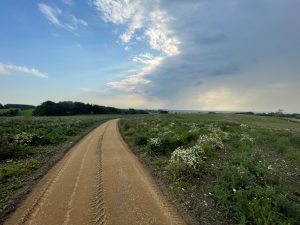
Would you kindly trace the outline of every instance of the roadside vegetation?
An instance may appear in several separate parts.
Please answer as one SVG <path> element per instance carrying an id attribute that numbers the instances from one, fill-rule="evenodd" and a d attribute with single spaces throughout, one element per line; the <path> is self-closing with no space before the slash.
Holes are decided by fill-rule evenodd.
<path id="1" fill-rule="evenodd" d="M 26 194 L 37 180 L 45 174 L 49 168 L 63 156 L 67 149 L 77 142 L 81 136 L 85 134 L 93 128 L 108 120 L 117 116 L 103 116 L 84 116 L 62 117 L 4 117 L 0 119 L 0 213 L 1 219 L 12 210 L 15 204 L 21 199 L 23 194 Z"/>
<path id="2" fill-rule="evenodd" d="M 181 206 L 201 224 L 256 224 L 263 225 L 284 224 L 300 224 L 300 123 L 272 117 L 255 116 L 251 115 L 217 114 L 171 114 L 165 115 L 139 116 L 123 118 L 120 123 L 120 128 L 125 139 L 145 163 L 152 168 L 154 175 L 163 182 L 171 195 Z"/>

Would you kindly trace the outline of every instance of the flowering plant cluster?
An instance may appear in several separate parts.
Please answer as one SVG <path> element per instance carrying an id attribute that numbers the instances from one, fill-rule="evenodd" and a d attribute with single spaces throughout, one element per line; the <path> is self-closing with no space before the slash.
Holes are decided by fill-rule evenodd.
<path id="1" fill-rule="evenodd" d="M 211 128 L 210 131 L 211 133 L 203 135 L 200 135 L 197 141 L 198 143 L 199 144 L 207 148 L 214 149 L 225 149 L 225 147 L 223 141 L 227 139 L 228 139 L 228 133 L 222 131 L 221 129 L 217 128 Z"/>
<path id="2" fill-rule="evenodd" d="M 15 134 L 14 141 L 15 143 L 20 145 L 24 145 L 25 146 L 30 145 L 34 137 L 34 136 L 35 135 L 24 132 L 22 132 L 20 133 L 16 135 Z"/>
<path id="3" fill-rule="evenodd" d="M 243 129 L 248 129 L 250 127 L 246 124 L 240 124 L 240 127 Z"/>
<path id="4" fill-rule="evenodd" d="M 180 163 L 189 168 L 194 169 L 199 169 L 199 168 L 204 161 L 205 157 L 205 152 L 201 145 L 197 145 L 187 148 L 178 147 L 171 155 L 170 163 L 173 164 Z"/>
<path id="5" fill-rule="evenodd" d="M 150 138 L 149 141 L 150 145 L 154 147 L 159 147 L 161 145 L 161 141 L 160 138 Z"/>
<path id="6" fill-rule="evenodd" d="M 225 147 L 222 141 L 219 137 L 214 137 L 214 136 L 210 134 L 208 135 L 200 135 L 197 141 L 198 143 L 199 144 L 206 147 L 206 148 L 215 149 L 224 149 Z"/>

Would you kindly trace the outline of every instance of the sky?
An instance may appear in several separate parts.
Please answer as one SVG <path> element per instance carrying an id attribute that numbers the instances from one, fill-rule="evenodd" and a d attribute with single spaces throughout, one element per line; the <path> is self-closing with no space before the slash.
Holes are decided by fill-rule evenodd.
<path id="1" fill-rule="evenodd" d="M 286 112 L 300 112 L 299 96 L 300 92 L 300 1 L 296 0 L 139 0 L 43 0 L 10 0 L 0 2 L 0 103 L 39 104 L 45 100 L 60 101 L 75 101 L 124 108 L 213 110 L 226 111 L 276 111 L 281 108 Z"/>

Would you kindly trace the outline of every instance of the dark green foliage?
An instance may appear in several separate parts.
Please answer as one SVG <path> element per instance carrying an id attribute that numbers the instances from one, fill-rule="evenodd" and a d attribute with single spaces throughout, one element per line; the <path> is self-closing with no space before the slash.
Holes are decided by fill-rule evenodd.
<path id="1" fill-rule="evenodd" d="M 167 114 L 170 113 L 166 110 L 158 110 L 158 113 L 163 114 Z"/>
<path id="2" fill-rule="evenodd" d="M 135 139 L 135 144 L 139 146 L 142 146 L 147 145 L 147 141 L 148 141 L 147 137 L 142 135 L 138 135 Z"/>
<path id="3" fill-rule="evenodd" d="M 32 109 L 36 107 L 34 105 L 18 104 L 6 104 L 4 107 L 8 109 L 10 108 L 24 110 L 28 109 Z"/>
<path id="4" fill-rule="evenodd" d="M 17 109 L 9 109 L 9 110 L 2 112 L 0 112 L 0 116 L 10 117 L 11 116 L 17 116 L 19 112 L 19 110 Z"/>
<path id="5" fill-rule="evenodd" d="M 36 107 L 36 108 L 33 112 L 34 117 L 35 116 L 66 116 L 73 115 L 94 114 L 147 114 L 147 112 L 143 110 L 139 110 L 131 109 L 128 110 L 115 108 L 113 107 L 108 107 L 96 105 L 87 104 L 79 102 L 75 102 L 67 101 L 63 102 L 55 103 L 51 101 L 46 101 L 40 105 Z"/>

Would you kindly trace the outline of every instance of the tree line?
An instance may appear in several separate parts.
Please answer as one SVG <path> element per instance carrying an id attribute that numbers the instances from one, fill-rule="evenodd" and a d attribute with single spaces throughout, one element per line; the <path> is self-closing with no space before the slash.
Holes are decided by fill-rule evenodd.
<path id="1" fill-rule="evenodd" d="M 128 109 L 121 109 L 113 107 L 100 106 L 100 105 L 87 104 L 80 102 L 65 101 L 56 103 L 51 101 L 46 101 L 36 107 L 32 114 L 35 116 L 67 116 L 71 115 L 94 114 L 147 114 L 148 112 L 144 110 Z"/>
<path id="2" fill-rule="evenodd" d="M 35 106 L 34 105 L 20 104 L 8 104 L 2 105 L 0 102 L 0 109 L 18 109 L 23 110 L 35 108 Z"/>

